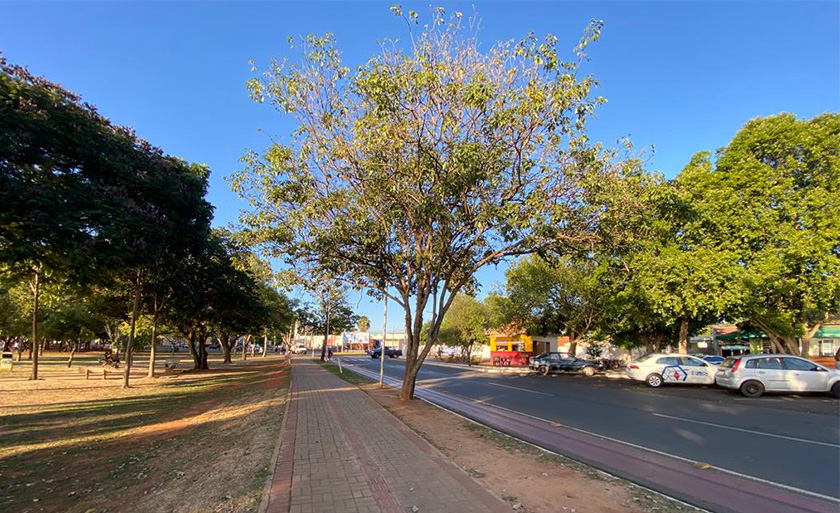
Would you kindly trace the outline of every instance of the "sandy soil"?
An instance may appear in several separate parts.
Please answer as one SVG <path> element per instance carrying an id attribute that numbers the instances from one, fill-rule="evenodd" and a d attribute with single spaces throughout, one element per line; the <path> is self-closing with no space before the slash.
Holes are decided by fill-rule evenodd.
<path id="1" fill-rule="evenodd" d="M 6 512 L 215 512 L 240 513 L 257 511 L 267 475 L 269 460 L 279 436 L 288 383 L 288 370 L 279 357 L 271 357 L 223 367 L 220 362 L 210 363 L 216 369 L 200 373 L 186 372 L 155 379 L 143 379 L 139 374 L 132 389 L 121 389 L 121 376 L 86 381 L 78 371 L 53 370 L 37 383 L 5 377 L 0 383 L 5 392 L 0 395 L 0 510 Z"/>

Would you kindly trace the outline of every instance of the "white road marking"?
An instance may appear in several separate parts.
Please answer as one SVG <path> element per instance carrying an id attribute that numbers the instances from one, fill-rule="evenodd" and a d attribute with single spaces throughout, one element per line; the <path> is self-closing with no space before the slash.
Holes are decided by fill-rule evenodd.
<path id="1" fill-rule="evenodd" d="M 550 394 L 532 390 L 524 388 L 496 383 L 492 382 L 488 382 L 489 386 L 490 385 L 523 391 L 531 393 L 543 395 L 548 396 L 553 396 L 553 394 Z"/>
<path id="2" fill-rule="evenodd" d="M 652 413 L 654 416 L 676 420 L 684 422 L 699 424 L 724 429 L 782 439 L 805 443 L 825 446 L 835 448 L 840 448 L 840 444 L 836 444 L 825 442 L 769 433 L 760 431 L 741 428 L 713 423 L 689 419 L 657 413 Z"/>

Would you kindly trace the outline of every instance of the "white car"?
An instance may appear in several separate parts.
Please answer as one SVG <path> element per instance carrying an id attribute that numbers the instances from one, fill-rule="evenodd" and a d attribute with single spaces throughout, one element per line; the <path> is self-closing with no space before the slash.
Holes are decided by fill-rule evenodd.
<path id="1" fill-rule="evenodd" d="M 739 390 L 745 397 L 760 397 L 765 391 L 774 392 L 829 392 L 840 399 L 840 371 L 829 369 L 804 358 L 788 355 L 748 355 L 728 358 L 720 366 L 716 374 L 716 381 L 719 386 L 734 390 Z"/>
<path id="2" fill-rule="evenodd" d="M 294 354 L 303 354 L 307 353 L 308 350 L 305 345 L 301 344 L 296 344 L 290 351 Z"/>
<path id="3" fill-rule="evenodd" d="M 627 376 L 634 380 L 646 382 L 650 387 L 658 387 L 664 384 L 673 383 L 699 384 L 708 385 L 714 384 L 717 367 L 699 358 L 688 355 L 657 353 L 653 353 L 644 356 L 630 363 L 627 369 Z"/>

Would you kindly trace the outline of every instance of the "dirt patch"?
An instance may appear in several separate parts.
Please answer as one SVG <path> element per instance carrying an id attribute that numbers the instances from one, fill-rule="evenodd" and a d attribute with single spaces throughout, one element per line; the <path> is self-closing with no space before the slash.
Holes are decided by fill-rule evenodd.
<path id="1" fill-rule="evenodd" d="M 281 358 L 269 357 L 223 367 L 217 362 L 215 371 L 182 374 L 159 379 L 138 379 L 134 388 L 126 390 L 110 380 L 89 381 L 69 375 L 32 383 L 5 382 L 14 392 L 28 392 L 6 394 L 0 402 L 0 510 L 19 512 L 209 512 L 243 513 L 257 510 L 272 453 L 279 434 L 288 386 L 288 370 Z"/>
<path id="2" fill-rule="evenodd" d="M 377 385 L 362 385 L 362 389 L 438 449 L 453 462 L 518 511 L 536 513 L 562 512 L 575 513 L 595 512 L 599 513 L 694 512 L 699 511 L 564 457 L 550 454 L 491 429 L 477 425 L 422 401 L 402 402 L 394 389 L 379 389 Z"/>

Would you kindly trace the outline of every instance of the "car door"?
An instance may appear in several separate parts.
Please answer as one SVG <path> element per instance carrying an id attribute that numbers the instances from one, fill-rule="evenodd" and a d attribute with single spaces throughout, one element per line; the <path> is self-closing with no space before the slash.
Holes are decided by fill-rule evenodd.
<path id="1" fill-rule="evenodd" d="M 827 372 L 812 362 L 803 358 L 791 357 L 786 357 L 782 359 L 785 370 L 785 377 L 788 390 L 801 392 L 810 391 L 828 391 L 828 372 Z"/>
<path id="2" fill-rule="evenodd" d="M 757 359 L 755 370 L 755 375 L 764 385 L 766 390 L 782 391 L 787 389 L 786 376 L 786 372 L 783 367 L 782 358 L 777 356 L 770 356 Z"/>
<path id="3" fill-rule="evenodd" d="M 550 353 L 547 360 L 550 370 L 562 370 L 562 363 L 561 355 L 557 353 Z"/>
<path id="4" fill-rule="evenodd" d="M 679 383 L 687 382 L 687 374 L 681 364 L 681 358 L 674 356 L 669 356 L 667 357 L 661 357 L 656 360 L 657 367 L 660 367 L 656 370 L 662 375 L 664 382 Z"/>
<path id="5" fill-rule="evenodd" d="M 563 372 L 567 372 L 575 370 L 575 358 L 565 355 L 561 355 L 559 363 L 560 368 Z"/>
<path id="6" fill-rule="evenodd" d="M 680 357 L 681 364 L 687 373 L 687 377 L 686 382 L 700 384 L 712 384 L 714 381 L 714 376 L 710 365 L 700 359 L 689 356 Z"/>

